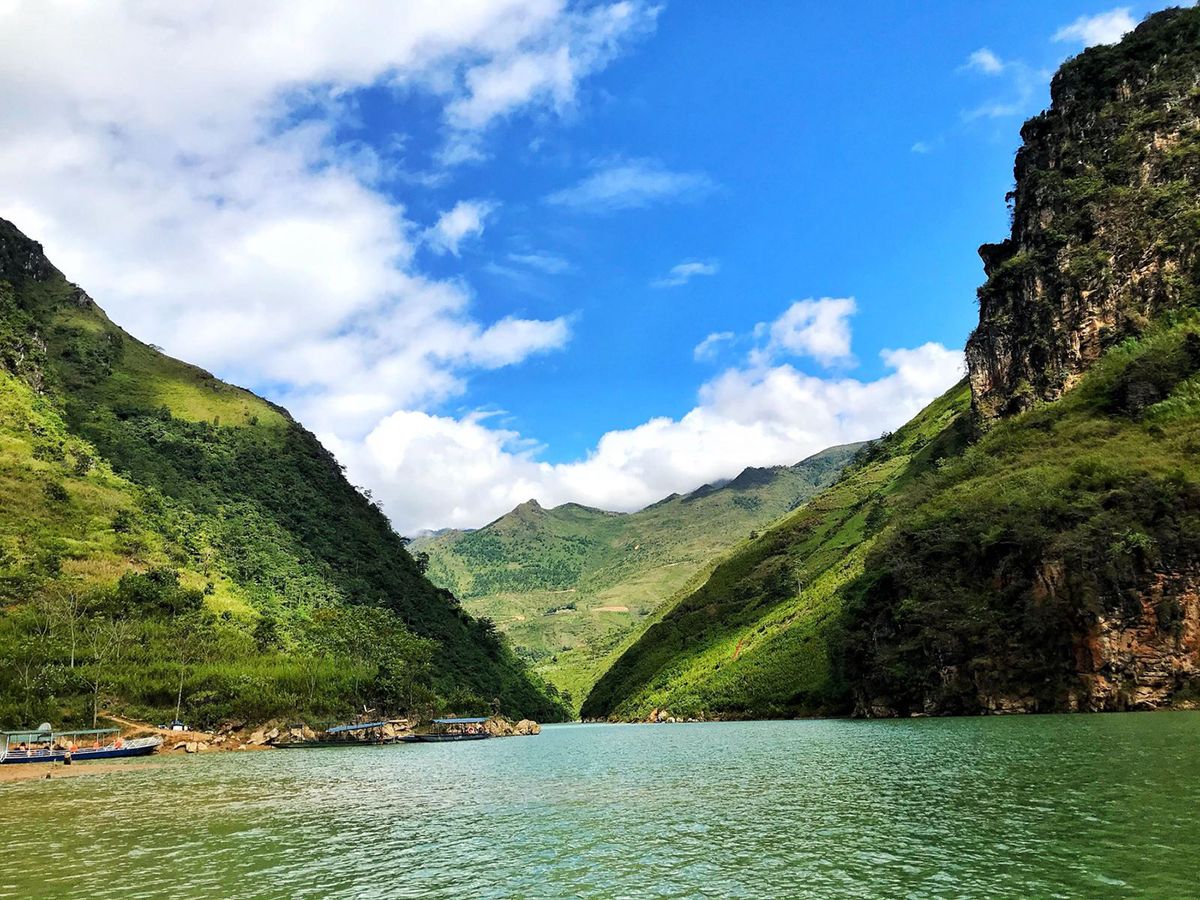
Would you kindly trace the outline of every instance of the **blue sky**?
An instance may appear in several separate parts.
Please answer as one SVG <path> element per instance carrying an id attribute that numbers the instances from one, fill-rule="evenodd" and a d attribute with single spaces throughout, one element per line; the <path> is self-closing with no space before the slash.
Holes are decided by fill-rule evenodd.
<path id="1" fill-rule="evenodd" d="M 250 16 L 222 2 L 206 13 L 120 4 L 120 14 L 87 18 L 64 6 L 21 3 L 0 12 L 5 141 L 0 142 L 0 213 L 45 242 L 54 259 L 129 330 L 290 406 L 382 500 L 399 528 L 478 525 L 528 497 L 629 509 L 753 464 L 790 463 L 826 445 L 892 429 L 956 379 L 982 273 L 975 247 L 1003 236 L 1020 122 L 1046 105 L 1050 72 L 1087 44 L 1114 40 L 1151 7 L 1080 2 L 762 3 L 564 3 L 550 0 L 363 5 L 350 13 L 300 2 Z"/>

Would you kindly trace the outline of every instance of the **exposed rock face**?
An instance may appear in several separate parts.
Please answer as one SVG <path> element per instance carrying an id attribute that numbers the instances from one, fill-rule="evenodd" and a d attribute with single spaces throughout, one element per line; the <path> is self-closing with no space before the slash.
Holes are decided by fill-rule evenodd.
<path id="1" fill-rule="evenodd" d="M 1140 608 L 1124 614 L 1118 612 L 1098 617 L 1091 631 L 1082 637 L 1077 646 L 1078 669 L 1082 674 L 1081 691 L 1069 699 L 1073 708 L 1097 711 L 1129 709 L 1154 709 L 1167 705 L 1181 687 L 1200 678 L 1200 574 L 1160 573 L 1141 599 Z"/>
<path id="2" fill-rule="evenodd" d="M 1106 348 L 1141 329 L 1159 312 L 1197 302 L 1200 250 L 1200 10 L 1169 10 L 1150 18 L 1118 45 L 1093 47 L 1063 66 L 1051 84 L 1052 108 L 1025 124 L 1016 162 L 1012 233 L 1007 240 L 979 248 L 989 281 L 979 290 L 980 322 L 965 350 L 975 407 L 985 418 L 1010 413 L 1059 397 Z"/>

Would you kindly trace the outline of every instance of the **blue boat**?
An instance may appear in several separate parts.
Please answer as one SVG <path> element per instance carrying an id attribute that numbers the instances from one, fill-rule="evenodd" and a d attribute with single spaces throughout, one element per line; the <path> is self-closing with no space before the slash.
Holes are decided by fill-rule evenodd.
<path id="1" fill-rule="evenodd" d="M 46 723 L 34 731 L 12 732 L 0 732 L 3 741 L 0 747 L 0 764 L 61 762 L 134 757 L 148 755 L 156 751 L 162 744 L 162 738 L 155 736 L 125 740 L 121 738 L 118 729 L 95 729 L 56 731 Z"/>

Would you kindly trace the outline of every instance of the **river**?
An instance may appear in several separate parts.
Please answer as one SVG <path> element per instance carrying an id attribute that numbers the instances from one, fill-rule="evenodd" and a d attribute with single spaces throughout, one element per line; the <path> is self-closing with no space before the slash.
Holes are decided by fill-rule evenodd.
<path id="1" fill-rule="evenodd" d="M 540 736 L 456 744 L 156 757 L 137 768 L 108 775 L 0 785 L 0 896 L 95 896 L 111 891 L 142 896 L 449 897 L 893 897 L 1196 896 L 1200 888 L 1200 713 L 861 721 L 750 722 L 652 726 L 578 725 L 547 727 Z"/>

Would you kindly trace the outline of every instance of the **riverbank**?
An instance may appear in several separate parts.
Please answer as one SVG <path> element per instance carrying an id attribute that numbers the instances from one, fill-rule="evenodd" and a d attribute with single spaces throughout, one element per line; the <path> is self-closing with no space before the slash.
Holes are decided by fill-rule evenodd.
<path id="1" fill-rule="evenodd" d="M 75 762 L 68 766 L 60 763 L 30 763 L 12 764 L 0 766 L 0 784 L 30 781 L 110 774 L 158 767 L 152 762 L 90 761 L 92 762 Z"/>
<path id="2" fill-rule="evenodd" d="M 105 713 L 104 718 L 120 727 L 125 738 L 155 734 L 163 739 L 162 752 L 204 753 L 230 751 L 254 751 L 275 749 L 276 744 L 295 746 L 322 740 L 325 736 L 323 732 L 315 731 L 306 724 L 274 720 L 255 725 L 238 722 L 225 723 L 213 731 L 178 731 L 166 729 L 111 713 Z M 395 718 L 371 723 L 369 732 L 363 731 L 362 743 L 394 742 L 412 734 L 419 723 L 412 719 Z M 528 718 L 514 722 L 502 716 L 492 716 L 480 725 L 490 737 L 529 736 L 541 733 L 540 724 Z M 355 745 L 354 737 L 341 736 L 349 747 Z"/>

